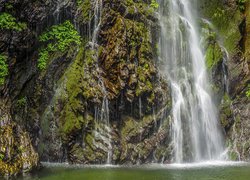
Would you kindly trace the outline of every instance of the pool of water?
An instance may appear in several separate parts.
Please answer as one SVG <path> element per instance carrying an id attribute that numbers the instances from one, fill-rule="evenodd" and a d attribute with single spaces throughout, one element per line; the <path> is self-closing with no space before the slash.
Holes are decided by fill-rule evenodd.
<path id="1" fill-rule="evenodd" d="M 246 163 L 219 162 L 212 162 L 214 163 L 206 162 L 208 163 L 188 164 L 180 164 L 164 165 L 154 164 L 139 166 L 86 166 L 72 166 L 65 164 L 44 164 L 45 166 L 42 170 L 32 175 L 19 178 L 19 180 L 28 180 L 32 179 L 37 180 L 197 180 L 250 180 L 250 164 Z"/>

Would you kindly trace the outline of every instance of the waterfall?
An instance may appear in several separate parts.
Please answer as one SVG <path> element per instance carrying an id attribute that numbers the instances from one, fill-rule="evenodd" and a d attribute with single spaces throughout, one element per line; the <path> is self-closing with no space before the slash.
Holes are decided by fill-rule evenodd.
<path id="1" fill-rule="evenodd" d="M 97 125 L 96 130 L 96 136 L 101 136 L 101 140 L 102 139 L 105 143 L 106 141 L 108 146 L 107 149 L 107 157 L 106 164 L 111 164 L 112 158 L 111 160 L 112 154 L 112 150 L 111 137 L 110 135 L 111 131 L 109 119 L 110 119 L 109 114 L 109 106 L 108 93 L 106 90 L 104 82 L 101 75 L 99 73 L 99 84 L 101 88 L 103 96 L 101 107 L 95 107 L 95 119 L 97 123 L 104 123 L 106 132 L 106 136 L 102 136 L 105 132 L 101 135 L 98 131 L 102 131 L 99 129 L 99 125 Z M 99 59 L 98 58 L 98 50 L 96 49 L 98 46 L 97 37 L 100 29 L 103 4 L 102 0 L 93 0 L 92 3 L 93 4 L 94 20 L 93 25 L 94 23 L 93 32 L 91 38 L 91 49 L 96 52 L 95 53 L 95 58 Z M 99 68 L 98 65 L 98 60 L 97 63 L 97 68 Z"/>
<path id="2" fill-rule="evenodd" d="M 161 27 L 160 50 L 160 61 L 163 65 L 164 69 L 162 69 L 164 73 L 169 80 L 171 86 L 172 96 L 172 113 L 173 119 L 171 125 L 171 132 L 174 155 L 173 162 L 179 163 L 186 162 L 196 162 L 208 160 L 218 160 L 224 151 L 224 144 L 217 115 L 217 111 L 212 98 L 212 94 L 209 88 L 209 83 L 207 75 L 204 56 L 200 42 L 200 36 L 198 33 L 198 27 L 196 23 L 197 16 L 196 18 L 195 6 L 196 2 L 193 0 L 159 0 L 160 6 L 160 19 Z"/>

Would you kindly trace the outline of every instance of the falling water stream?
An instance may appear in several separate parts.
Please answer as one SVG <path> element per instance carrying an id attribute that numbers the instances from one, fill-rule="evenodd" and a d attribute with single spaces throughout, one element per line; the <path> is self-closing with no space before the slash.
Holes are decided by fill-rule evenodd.
<path id="1" fill-rule="evenodd" d="M 224 146 L 223 139 L 218 121 L 216 108 L 213 102 L 212 94 L 209 88 L 209 83 L 207 75 L 204 56 L 200 42 L 200 36 L 198 33 L 197 19 L 195 11 L 196 0 L 160 0 L 160 12 L 161 34 L 160 44 L 161 52 L 161 60 L 164 65 L 164 72 L 169 80 L 171 85 L 173 107 L 172 112 L 173 117 L 171 131 L 174 153 L 174 157 L 173 162 L 179 163 L 186 162 L 195 162 L 220 159 L 224 151 Z"/>
<path id="2" fill-rule="evenodd" d="M 109 136 L 111 130 L 109 120 L 109 105 L 108 94 L 105 87 L 103 79 L 102 79 L 100 75 L 99 82 L 100 86 L 101 86 L 103 97 L 102 103 L 100 109 L 99 107 L 95 108 L 95 119 L 97 122 L 97 124 L 102 123 L 104 123 L 106 131 L 107 132 L 105 137 L 101 135 L 101 139 L 108 144 L 107 153 L 107 157 L 106 164 L 111 164 L 112 148 L 111 139 L 110 134 Z M 94 12 L 94 22 L 93 33 L 91 39 L 91 49 L 96 52 L 94 57 L 98 59 L 98 53 L 96 49 L 97 45 L 97 37 L 100 29 L 102 12 L 103 4 L 102 0 L 94 0 L 93 2 L 92 0 Z M 101 130 L 97 128 L 97 130 L 95 131 L 100 131 Z M 96 132 L 96 133 L 100 134 L 100 132 Z"/>

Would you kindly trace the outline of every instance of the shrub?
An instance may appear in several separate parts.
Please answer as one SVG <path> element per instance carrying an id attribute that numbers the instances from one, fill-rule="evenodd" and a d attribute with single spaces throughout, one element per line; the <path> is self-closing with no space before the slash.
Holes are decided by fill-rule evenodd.
<path id="1" fill-rule="evenodd" d="M 157 0 L 152 0 L 150 6 L 155 9 L 158 9 L 159 8 L 159 4 L 155 1 Z"/>
<path id="2" fill-rule="evenodd" d="M 245 3 L 248 1 L 246 0 L 237 0 L 237 4 L 239 9 L 241 10 L 239 11 L 245 11 Z"/>
<path id="3" fill-rule="evenodd" d="M 246 92 L 246 95 L 249 99 L 250 97 L 250 84 L 249 84 Z"/>
<path id="4" fill-rule="evenodd" d="M 17 106 L 20 108 L 24 107 L 27 103 L 27 98 L 25 97 L 23 97 L 17 100 Z"/>
<path id="5" fill-rule="evenodd" d="M 5 78 L 8 74 L 8 65 L 6 64 L 7 58 L 6 56 L 0 54 L 0 85 L 3 85 L 5 82 Z"/>
<path id="6" fill-rule="evenodd" d="M 80 45 L 81 41 L 80 42 L 80 37 L 78 33 L 70 21 L 65 21 L 63 24 L 55 25 L 51 27 L 48 31 L 44 33 L 39 37 L 39 41 L 41 42 L 48 43 L 46 47 L 41 49 L 39 53 L 38 66 L 39 69 L 42 70 L 46 68 L 46 65 L 49 58 L 49 53 L 58 51 L 63 52 L 73 44 Z"/>
<path id="7" fill-rule="evenodd" d="M 5 29 L 12 30 L 21 31 L 27 28 L 27 27 L 26 23 L 23 23 L 17 22 L 16 18 L 11 15 L 12 14 L 5 13 L 1 13 L 0 16 L 0 29 Z"/>

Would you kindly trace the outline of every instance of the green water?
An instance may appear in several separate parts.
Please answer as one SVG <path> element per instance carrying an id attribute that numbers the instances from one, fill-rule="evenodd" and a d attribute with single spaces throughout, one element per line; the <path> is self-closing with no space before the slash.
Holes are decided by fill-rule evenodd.
<path id="1" fill-rule="evenodd" d="M 240 164 L 227 166 L 221 165 L 210 165 L 206 166 L 197 164 L 199 165 L 186 167 L 184 166 L 179 167 L 173 166 L 165 166 L 155 165 L 132 167 L 69 167 L 62 167 L 64 166 L 56 167 L 47 167 L 38 172 L 33 174 L 33 175 L 20 178 L 22 180 L 27 180 L 31 179 L 38 180 L 197 180 L 250 180 L 250 164 Z"/>

